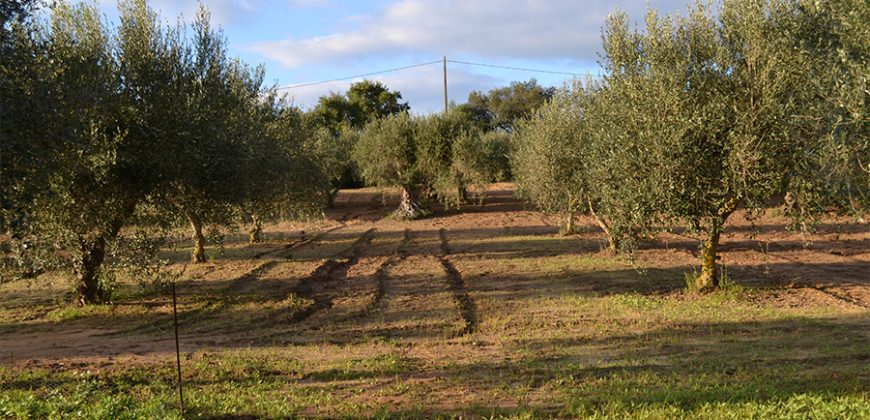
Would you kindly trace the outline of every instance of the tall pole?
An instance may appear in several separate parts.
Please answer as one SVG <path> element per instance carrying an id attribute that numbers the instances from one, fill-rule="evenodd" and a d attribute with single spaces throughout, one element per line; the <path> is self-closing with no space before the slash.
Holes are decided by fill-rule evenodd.
<path id="1" fill-rule="evenodd" d="M 444 112 L 447 113 L 448 111 L 448 104 L 447 81 L 447 63 L 446 56 L 443 56 L 443 74 L 444 96 Z"/>

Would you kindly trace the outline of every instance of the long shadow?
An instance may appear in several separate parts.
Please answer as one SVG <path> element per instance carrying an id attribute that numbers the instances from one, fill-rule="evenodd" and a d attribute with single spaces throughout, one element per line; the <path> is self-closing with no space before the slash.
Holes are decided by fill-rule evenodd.
<path id="1" fill-rule="evenodd" d="M 263 358 L 237 361 L 220 375 L 198 378 L 194 372 L 187 375 L 187 385 L 195 389 L 221 383 L 229 387 L 245 387 L 260 381 L 277 381 L 288 387 L 326 389 L 337 381 L 357 381 L 363 388 L 392 380 L 405 381 L 420 377 L 439 377 L 439 387 L 457 386 L 484 394 L 488 391 L 523 387 L 529 392 L 545 392 L 552 397 L 520 407 L 506 409 L 485 404 L 465 404 L 446 408 L 442 405 L 409 410 L 384 407 L 385 414 L 392 416 L 480 415 L 533 411 L 565 418 L 583 414 L 577 410 L 635 410 L 645 407 L 668 406 L 686 413 L 692 413 L 714 404 L 737 406 L 744 404 L 779 404 L 801 395 L 822 396 L 829 400 L 841 397 L 866 395 L 870 378 L 870 342 L 866 335 L 867 315 L 827 318 L 791 318 L 771 321 L 701 322 L 666 325 L 652 331 L 601 337 L 589 334 L 583 337 L 507 340 L 502 354 L 515 356 L 511 359 L 458 361 L 439 365 L 406 363 L 394 368 L 355 366 L 344 369 L 328 367 L 299 372 L 270 368 Z M 58 377 L 11 377 L 3 383 L 2 390 L 63 389 L 80 381 L 74 374 Z M 101 386 L 112 388 L 146 385 L 150 377 L 122 371 L 100 374 Z M 172 378 L 169 368 L 162 368 L 160 378 Z M 160 385 L 171 387 L 171 380 Z"/>
<path id="2" fill-rule="evenodd" d="M 580 296 L 595 297 L 629 293 L 655 296 L 668 295 L 684 287 L 683 274 L 691 268 L 687 266 L 664 269 L 649 269 L 642 271 L 631 269 L 601 270 L 589 271 L 581 268 L 544 274 L 499 272 L 481 276 L 467 273 L 465 280 L 465 291 L 477 300 L 481 299 L 510 301 L 520 299 L 559 298 L 566 296 Z M 284 309 L 279 305 L 283 297 L 266 294 L 233 296 L 185 294 L 179 296 L 182 303 L 200 302 L 199 309 L 179 312 L 179 320 L 182 336 L 189 335 L 203 338 L 201 343 L 192 342 L 187 345 L 196 348 L 209 348 L 207 337 L 221 337 L 223 347 L 235 347 L 233 335 L 241 333 L 239 347 L 251 346 L 252 336 L 257 346 L 267 344 L 256 342 L 257 331 L 268 331 L 277 325 L 269 320 L 274 319 L 276 313 L 291 310 L 304 310 L 304 307 Z M 112 326 L 118 329 L 112 336 L 147 342 L 156 337 L 166 338 L 172 327 L 171 313 L 165 310 L 168 301 L 165 296 L 155 296 L 156 301 L 167 300 L 160 305 L 143 306 L 144 311 L 125 312 L 121 310 L 88 315 L 69 321 L 34 323 L 7 322 L 0 324 L 0 330 L 12 333 L 20 331 L 49 331 L 57 329 L 93 328 L 93 326 Z M 816 274 L 839 270 L 851 273 L 849 277 L 840 275 L 836 286 L 867 286 L 863 264 L 809 264 L 797 266 L 789 263 L 770 264 L 767 268 L 773 275 L 762 275 L 756 270 L 757 277 L 747 278 L 735 275 L 737 283 L 751 285 L 758 288 L 781 288 L 785 282 L 774 275 L 779 270 L 793 271 L 797 268 L 812 267 Z M 331 342 L 353 342 L 355 338 L 342 334 L 325 334 L 329 329 L 337 327 L 329 320 L 322 320 L 300 337 L 293 326 L 294 316 L 290 312 L 285 320 L 290 319 L 286 333 L 277 333 L 279 337 L 296 335 L 300 342 L 318 342 L 325 338 Z M 390 332 L 387 326 L 382 335 L 399 337 L 444 338 L 443 331 L 422 329 Z M 340 297 L 349 292 L 342 288 L 351 283 L 330 281 L 316 287 L 324 287 L 323 296 Z M 837 292 L 829 292 L 830 296 L 858 308 L 868 308 L 868 302 Z M 817 281 L 818 286 L 807 278 L 808 286 L 825 291 L 828 281 L 824 279 Z M 108 350 L 94 348 L 93 356 L 112 356 Z M 230 279 L 215 287 L 217 291 L 232 285 L 235 280 Z M 417 291 L 414 296 L 425 299 L 430 293 L 440 293 L 433 291 Z M 394 317 L 407 316 L 409 320 L 420 313 L 409 312 L 405 315 L 395 311 Z M 99 347 L 99 339 L 94 339 L 94 347 Z M 323 337 L 318 337 L 318 330 L 325 332 Z"/>

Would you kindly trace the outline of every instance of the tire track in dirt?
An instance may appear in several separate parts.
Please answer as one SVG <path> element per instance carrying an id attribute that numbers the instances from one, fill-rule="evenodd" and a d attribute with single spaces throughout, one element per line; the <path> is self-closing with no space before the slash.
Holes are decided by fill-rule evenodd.
<path id="1" fill-rule="evenodd" d="M 374 277 L 377 283 L 374 297 L 371 303 L 367 308 L 366 313 L 370 313 L 382 309 L 385 304 L 384 298 L 388 290 L 388 272 L 390 268 L 399 262 L 405 260 L 408 254 L 408 247 L 412 240 L 412 234 L 410 229 L 406 228 L 404 231 L 404 235 L 402 240 L 392 255 L 384 262 L 380 265 L 374 275 Z"/>
<path id="2" fill-rule="evenodd" d="M 223 292 L 229 294 L 229 293 L 236 294 L 249 288 L 254 284 L 261 275 L 276 265 L 278 261 L 276 260 L 270 260 L 259 264 L 238 278 L 231 280 L 227 286 L 223 290 Z"/>
<path id="3" fill-rule="evenodd" d="M 293 291 L 296 295 L 313 301 L 313 303 L 299 311 L 293 313 L 289 318 L 288 322 L 299 322 L 305 320 L 318 311 L 332 307 L 334 296 L 329 290 L 331 285 L 346 278 L 349 269 L 358 262 L 365 249 L 370 243 L 376 230 L 374 227 L 365 232 L 346 250 L 338 256 L 343 260 L 330 259 L 321 264 L 312 274 L 300 281 Z"/>
<path id="4" fill-rule="evenodd" d="M 268 255 L 275 254 L 293 249 L 296 249 L 300 247 L 314 242 L 320 239 L 327 234 L 340 229 L 347 227 L 347 224 L 342 221 L 339 221 L 339 225 L 320 231 L 309 237 L 295 241 L 290 242 L 277 249 L 265 251 L 258 253 L 253 256 L 253 259 L 260 259 Z M 289 258 L 289 254 L 288 256 L 284 256 L 284 258 Z"/>
<path id="5" fill-rule="evenodd" d="M 461 275 L 449 259 L 450 251 L 449 245 L 446 233 L 446 229 L 442 228 L 438 230 L 441 243 L 440 247 L 441 253 L 437 257 L 442 266 L 447 274 L 448 288 L 459 308 L 460 314 L 465 324 L 465 326 L 459 335 L 473 333 L 477 328 L 477 312 L 475 303 L 468 293 L 463 279 Z"/>
<path id="6" fill-rule="evenodd" d="M 258 265 L 246 273 L 230 282 L 223 292 L 237 292 L 251 287 L 261 275 L 278 264 L 279 260 L 271 260 Z M 254 255 L 253 259 L 258 260 L 265 256 L 296 249 L 315 242 L 319 240 L 329 233 L 347 227 L 347 224 L 341 222 L 340 226 L 335 226 L 331 228 L 320 231 L 307 238 L 291 242 L 278 249 L 266 251 Z M 289 259 L 291 255 L 287 254 L 282 258 Z"/>

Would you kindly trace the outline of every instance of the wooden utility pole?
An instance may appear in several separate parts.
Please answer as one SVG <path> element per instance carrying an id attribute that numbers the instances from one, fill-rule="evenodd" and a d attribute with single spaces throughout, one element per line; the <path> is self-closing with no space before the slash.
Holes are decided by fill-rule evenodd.
<path id="1" fill-rule="evenodd" d="M 443 74 L 444 96 L 444 112 L 447 113 L 448 111 L 448 104 L 447 81 L 447 63 L 446 56 L 443 56 Z"/>

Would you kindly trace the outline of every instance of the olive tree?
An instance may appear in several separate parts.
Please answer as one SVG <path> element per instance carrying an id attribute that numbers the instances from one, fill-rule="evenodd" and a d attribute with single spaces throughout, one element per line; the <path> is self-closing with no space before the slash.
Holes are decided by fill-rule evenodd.
<path id="1" fill-rule="evenodd" d="M 750 209 L 763 208 L 772 196 L 783 190 L 801 155 L 806 139 L 794 135 L 792 121 L 801 99 L 803 78 L 798 64 L 789 53 L 793 47 L 789 34 L 794 24 L 794 9 L 789 1 L 766 1 L 730 0 L 724 2 L 715 16 L 708 6 L 697 6 L 685 16 L 661 17 L 649 11 L 645 32 L 629 31 L 624 17 L 610 18 L 605 36 L 605 58 L 608 74 L 605 82 L 608 88 L 623 95 L 622 106 L 627 110 L 642 109 L 640 118 L 650 120 L 671 119 L 670 129 L 663 131 L 644 130 L 634 133 L 646 154 L 654 156 L 653 167 L 637 168 L 656 177 L 656 195 L 660 201 L 659 214 L 664 217 L 682 220 L 702 236 L 700 273 L 696 276 L 695 285 L 701 291 L 717 287 L 719 279 L 717 256 L 720 236 L 729 217 L 740 206 Z"/>
<path id="2" fill-rule="evenodd" d="M 380 187 L 399 187 L 401 191 L 401 202 L 395 214 L 398 218 L 412 219 L 417 218 L 427 213 L 421 205 L 424 180 L 423 175 L 417 168 L 416 137 L 416 121 L 409 113 L 401 113 L 373 121 L 367 125 L 353 151 L 353 157 L 359 166 L 361 174 L 368 183 Z"/>
<path id="3" fill-rule="evenodd" d="M 120 63 L 114 49 L 114 38 L 94 7 L 87 5 L 72 6 L 62 3 L 55 8 L 49 20 L 28 23 L 32 42 L 24 42 L 21 31 L 17 40 L 30 61 L 29 66 L 4 68 L 4 78 L 14 75 L 21 83 L 21 88 L 44 86 L 27 92 L 34 107 L 15 117 L 4 113 L 3 130 L 3 166 L 4 184 L 13 187 L 8 196 L 4 190 L 4 217 L 4 228 L 11 230 L 13 239 L 23 240 L 43 250 L 56 251 L 72 264 L 77 292 L 81 303 L 98 302 L 106 297 L 108 289 L 101 271 L 108 249 L 145 195 L 138 187 L 143 169 L 137 162 L 138 154 L 148 145 L 128 129 L 129 105 L 122 93 L 124 89 L 119 77 Z"/>
<path id="4" fill-rule="evenodd" d="M 415 152 L 417 156 L 417 170 L 421 173 L 425 190 L 439 201 L 448 206 L 457 206 L 467 201 L 467 189 L 470 185 L 485 183 L 487 176 L 483 171 L 487 168 L 481 163 L 482 146 L 480 132 L 472 123 L 457 112 L 449 112 L 445 114 L 433 114 L 426 116 L 417 117 L 415 137 Z"/>
<path id="5" fill-rule="evenodd" d="M 482 148 L 479 130 L 455 113 L 445 115 L 411 116 L 407 112 L 374 121 L 366 126 L 353 152 L 353 157 L 367 182 L 380 187 L 399 187 L 402 191 L 402 199 L 395 215 L 400 218 L 413 219 L 429 213 L 421 201 L 428 196 L 434 197 L 444 205 L 457 205 L 465 200 L 468 186 L 488 178 L 483 172 L 487 168 L 479 164 L 474 155 L 479 154 Z"/>
<path id="6" fill-rule="evenodd" d="M 561 218 L 560 231 L 565 234 L 573 233 L 576 214 L 585 212 L 590 198 L 585 168 L 588 150 L 588 137 L 584 136 L 582 120 L 584 104 L 572 97 L 571 92 L 566 90 L 560 92 L 550 101 L 541 107 L 536 115 L 518 122 L 513 132 L 512 171 L 520 196 L 535 203 L 544 213 L 553 214 Z"/>
<path id="7" fill-rule="evenodd" d="M 16 60 L 2 62 L 3 86 L 21 86 L 8 99 L 34 105 L 18 116 L 2 111 L 3 230 L 15 241 L 34 244 L 31 248 L 47 250 L 72 265 L 80 303 L 94 303 L 108 299 L 110 274 L 104 263 L 126 247 L 116 245 L 122 229 L 134 223 L 168 225 L 191 212 L 209 222 L 234 215 L 255 196 L 288 201 L 280 207 L 301 207 L 321 199 L 308 191 L 309 180 L 295 175 L 318 172 L 315 165 L 300 165 L 298 142 L 286 142 L 273 131 L 278 112 L 273 100 L 261 98 L 262 72 L 224 58 L 222 43 L 202 18 L 194 27 L 194 40 L 186 37 L 184 28 L 159 25 L 157 15 L 141 0 L 120 2 L 120 25 L 111 28 L 102 22 L 94 5 L 59 3 L 48 20 L 19 23 L 12 37 L 3 39 L 3 49 L 13 51 Z"/>
<path id="8" fill-rule="evenodd" d="M 263 98 L 257 108 L 256 125 L 263 127 L 262 135 L 252 137 L 247 143 L 249 150 L 245 155 L 243 174 L 242 213 L 250 217 L 252 224 L 249 234 L 249 242 L 260 242 L 263 222 L 309 217 L 320 212 L 330 193 L 328 173 L 324 172 L 324 160 L 329 156 L 310 147 L 309 131 L 305 130 L 303 114 L 297 109 L 275 101 L 271 98 Z"/>

